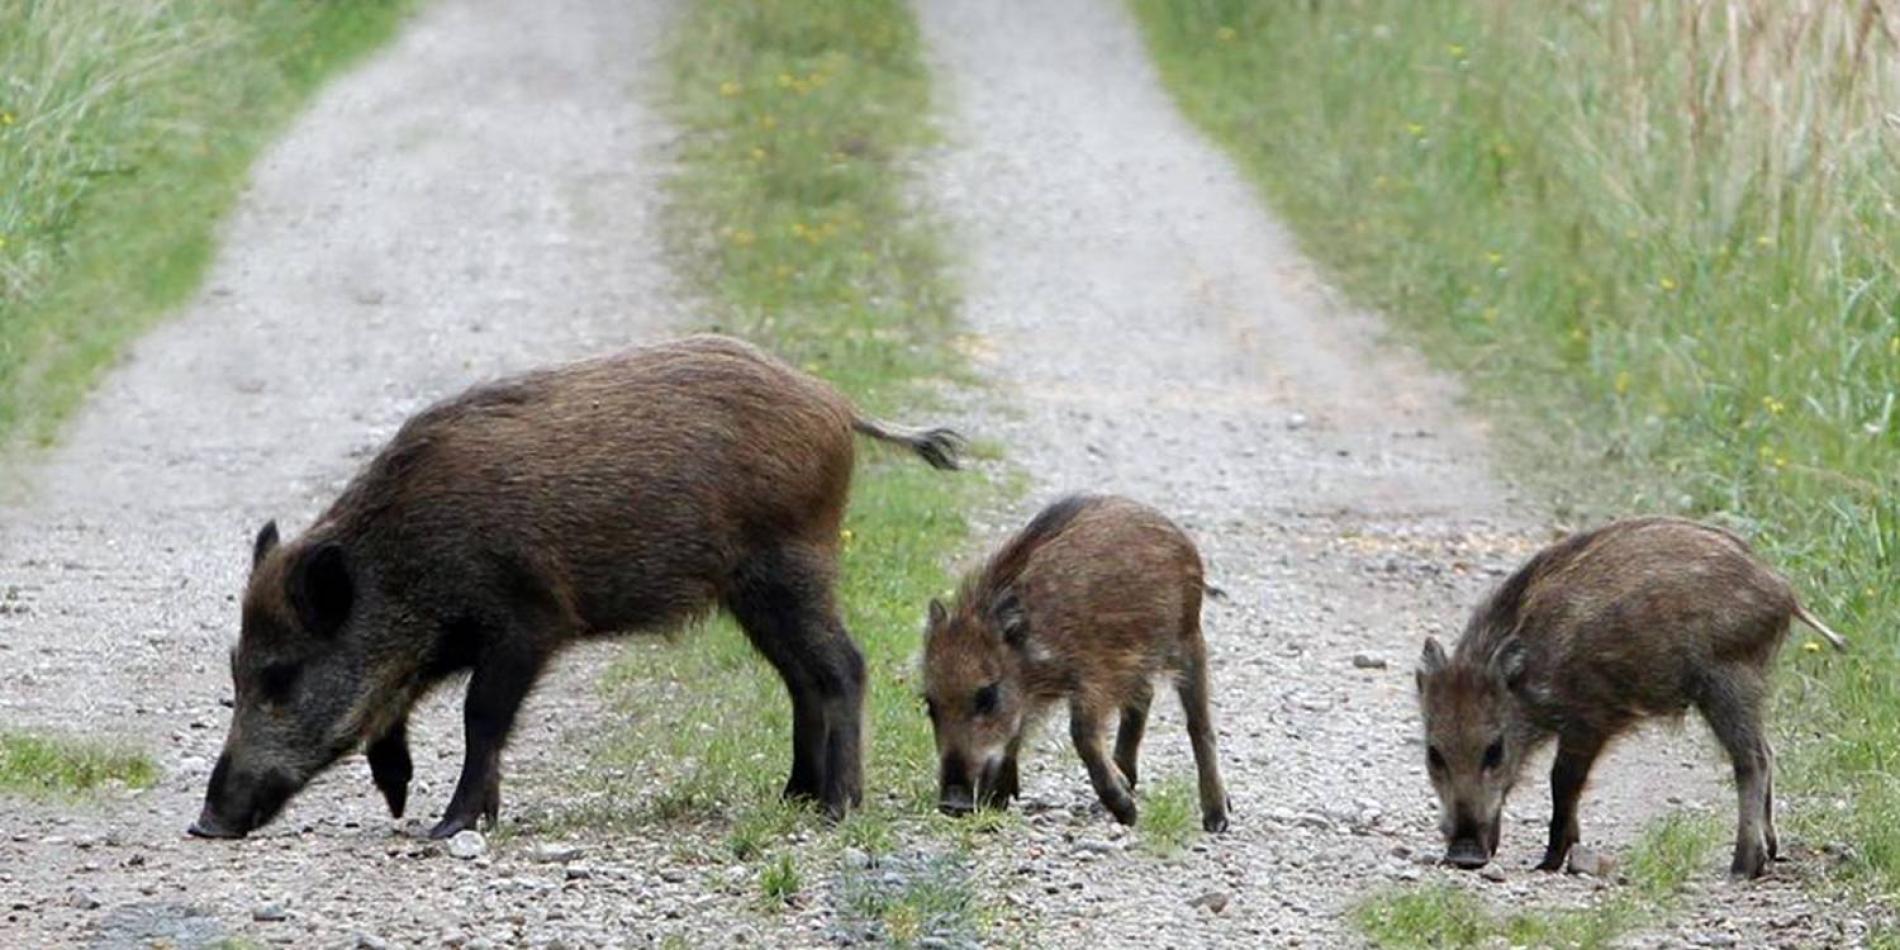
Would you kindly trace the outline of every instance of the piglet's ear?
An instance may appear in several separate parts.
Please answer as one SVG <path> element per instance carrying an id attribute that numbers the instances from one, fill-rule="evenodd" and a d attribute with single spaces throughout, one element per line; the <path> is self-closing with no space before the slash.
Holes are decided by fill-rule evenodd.
<path id="1" fill-rule="evenodd" d="M 993 626 L 1005 643 L 1016 648 L 1022 648 L 1026 643 L 1029 631 L 1026 614 L 1020 599 L 1013 589 L 1005 589 L 996 596 L 990 607 L 990 619 Z"/>
<path id="2" fill-rule="evenodd" d="M 948 619 L 947 609 L 940 599 L 932 598 L 928 605 L 928 629 L 933 630 L 940 627 L 946 623 Z"/>
<path id="3" fill-rule="evenodd" d="M 259 531 L 254 540 L 252 569 L 254 571 L 268 553 L 279 545 L 279 533 L 275 520 L 270 520 Z"/>
<path id="4" fill-rule="evenodd" d="M 1427 637 L 1415 675 L 1415 679 L 1419 690 L 1423 692 L 1425 681 L 1428 677 L 1435 675 L 1444 669 L 1449 661 L 1440 642 L 1434 637 Z"/>
<path id="5" fill-rule="evenodd" d="M 1508 688 L 1514 691 L 1520 687 L 1524 677 L 1526 661 L 1526 650 L 1521 640 L 1514 635 L 1506 638 L 1498 645 L 1493 654 L 1489 666 L 1490 673 Z"/>
<path id="6" fill-rule="evenodd" d="M 292 569 L 287 582 L 289 599 L 304 629 L 313 636 L 327 638 L 334 635 L 348 619 L 354 600 L 354 583 L 349 572 L 343 547 L 334 541 L 319 543 L 301 554 Z"/>

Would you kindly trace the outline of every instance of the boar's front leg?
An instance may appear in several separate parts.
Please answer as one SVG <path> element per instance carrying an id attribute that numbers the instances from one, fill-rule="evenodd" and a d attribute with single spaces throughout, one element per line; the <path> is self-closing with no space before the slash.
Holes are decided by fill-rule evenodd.
<path id="1" fill-rule="evenodd" d="M 1072 741 L 1088 772 L 1092 785 L 1104 807 L 1123 825 L 1133 825 L 1137 819 L 1137 808 L 1127 782 L 1116 765 L 1110 760 L 1106 747 L 1106 734 L 1109 716 L 1106 712 L 1079 698 L 1072 702 L 1070 712 Z"/>
<path id="2" fill-rule="evenodd" d="M 1580 825 L 1577 813 L 1578 802 L 1592 766 L 1604 743 L 1599 736 L 1565 735 L 1559 738 L 1559 746 L 1552 766 L 1551 783 L 1553 808 L 1546 854 L 1536 868 L 1543 871 L 1558 871 L 1563 868 L 1570 849 L 1580 842 Z"/>
<path id="3" fill-rule="evenodd" d="M 483 650 L 475 665 L 464 703 L 465 759 L 458 783 L 443 817 L 430 833 L 432 838 L 448 838 L 461 831 L 476 828 L 483 817 L 493 828 L 499 813 L 500 755 L 521 705 L 544 664 L 545 654 L 527 638 L 503 632 L 502 639 Z"/>
<path id="4" fill-rule="evenodd" d="M 385 799 L 393 818 L 403 818 L 409 786 L 413 773 L 412 761 L 406 734 L 407 717 L 405 713 L 384 733 L 369 742 L 366 753 L 373 781 Z"/>

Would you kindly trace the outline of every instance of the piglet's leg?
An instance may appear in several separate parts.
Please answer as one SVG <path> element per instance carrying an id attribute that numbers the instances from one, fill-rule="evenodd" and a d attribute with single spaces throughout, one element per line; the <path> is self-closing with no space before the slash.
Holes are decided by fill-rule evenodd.
<path id="1" fill-rule="evenodd" d="M 1102 710 L 1078 701 L 1072 702 L 1070 711 L 1072 740 L 1087 770 L 1094 789 L 1105 808 L 1122 824 L 1133 825 L 1137 819 L 1137 809 L 1126 780 L 1108 756 L 1106 737 L 1110 710 Z"/>

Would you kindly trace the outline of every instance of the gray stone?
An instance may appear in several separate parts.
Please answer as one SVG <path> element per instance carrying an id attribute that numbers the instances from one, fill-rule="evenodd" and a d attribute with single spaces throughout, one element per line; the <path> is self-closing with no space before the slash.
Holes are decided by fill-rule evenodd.
<path id="1" fill-rule="evenodd" d="M 577 859 L 583 854 L 583 850 L 577 845 L 570 843 L 561 843 L 545 842 L 536 844 L 530 852 L 530 859 L 539 863 L 564 863 Z"/>
<path id="2" fill-rule="evenodd" d="M 286 909 L 277 903 L 267 902 L 255 906 L 252 911 L 252 920 L 260 922 L 274 922 L 286 920 L 288 916 Z"/>
<path id="3" fill-rule="evenodd" d="M 1383 656 L 1363 651 L 1354 654 L 1351 659 L 1352 666 L 1359 669 L 1384 669 L 1388 667 L 1388 662 Z"/>
<path id="4" fill-rule="evenodd" d="M 1223 913 L 1230 901 L 1230 895 L 1224 891 L 1212 890 L 1204 893 L 1188 901 L 1188 905 L 1199 908 L 1203 908 L 1215 914 Z"/>
<path id="5" fill-rule="evenodd" d="M 450 855 L 460 860 L 472 860 L 485 854 L 487 847 L 485 837 L 477 830 L 470 829 L 459 832 L 447 841 L 447 850 Z"/>

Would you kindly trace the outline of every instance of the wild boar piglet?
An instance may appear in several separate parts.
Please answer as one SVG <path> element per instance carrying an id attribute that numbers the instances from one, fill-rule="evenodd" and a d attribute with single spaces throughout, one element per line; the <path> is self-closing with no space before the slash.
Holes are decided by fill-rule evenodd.
<path id="1" fill-rule="evenodd" d="M 906 447 L 937 468 L 954 468 L 958 437 L 948 430 L 905 430 L 864 419 L 837 390 L 736 339 L 697 336 L 481 385 L 413 416 L 302 536 L 282 541 L 274 522 L 257 533 L 232 668 L 235 698 L 232 724 L 192 834 L 238 838 L 268 821 L 316 774 L 366 742 L 369 770 L 395 816 L 403 815 L 412 769 L 405 727 L 411 707 L 430 687 L 459 672 L 470 673 L 463 707 L 465 756 L 459 782 L 433 835 L 443 837 L 496 818 L 499 807 L 500 755 L 524 698 L 557 650 L 578 639 L 676 628 L 716 606 L 727 609 L 784 679 L 793 705 L 793 754 L 786 796 L 814 800 L 834 817 L 861 800 L 861 715 L 865 664 L 842 624 L 833 592 L 839 533 L 853 467 L 853 432 Z"/>
<path id="2" fill-rule="evenodd" d="M 1025 732 L 1043 711 L 1058 701 L 1067 701 L 1072 739 L 1102 805 L 1124 825 L 1136 822 L 1137 759 L 1156 677 L 1172 677 L 1182 702 L 1198 773 L 1203 826 L 1210 831 L 1226 830 L 1230 805 L 1219 776 L 1201 620 L 1204 569 L 1193 542 L 1164 515 L 1134 501 L 1110 496 L 1076 496 L 1049 505 L 965 582 L 953 606 L 931 600 L 924 649 L 924 691 L 939 754 L 941 811 L 960 816 L 980 805 L 1003 807 L 1019 793 L 1018 756 Z M 1112 759 L 1106 733 L 1117 723 Z"/>
<path id="3" fill-rule="evenodd" d="M 1643 720 L 1699 711 L 1732 762 L 1738 797 L 1738 824 L 1730 874 L 1757 877 L 1779 851 L 1773 816 L 1773 755 L 1762 721 L 1769 668 L 1794 619 L 1802 620 L 1840 650 L 1846 643 L 1803 608 L 1787 580 L 1759 561 L 1744 540 L 1719 528 L 1678 518 L 1629 519 L 1568 537 L 1538 553 L 1479 605 L 1450 656 L 1434 637 L 1426 640 L 1416 679 L 1424 726 L 1428 774 L 1440 801 L 1447 862 L 1469 869 L 1485 866 L 1498 849 L 1502 807 L 1528 756 L 1554 737 L 1557 747 L 1551 775 L 1553 810 L 1541 870 L 1560 870 L 1580 835 L 1576 808 L 1592 764 L 1608 743 Z"/>

